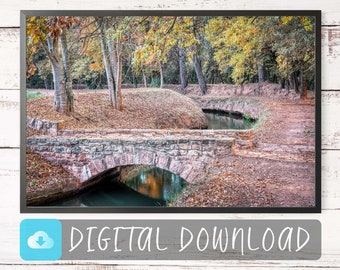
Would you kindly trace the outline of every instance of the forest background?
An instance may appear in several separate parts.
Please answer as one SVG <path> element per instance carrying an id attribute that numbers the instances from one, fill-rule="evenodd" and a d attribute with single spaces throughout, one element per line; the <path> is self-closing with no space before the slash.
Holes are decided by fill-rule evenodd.
<path id="1" fill-rule="evenodd" d="M 188 84 L 198 84 L 202 95 L 207 94 L 207 84 L 232 84 L 239 85 L 242 94 L 243 85 L 249 83 L 260 83 L 265 81 L 281 84 L 281 88 L 292 89 L 304 99 L 307 89 L 315 90 L 315 18 L 303 16 L 242 16 L 228 17 L 194 16 L 161 16 L 89 17 L 63 16 L 55 16 L 45 17 L 29 16 L 26 22 L 27 48 L 26 52 L 27 62 L 27 88 L 37 88 L 54 89 L 54 110 L 69 115 L 74 111 L 72 89 L 96 89 L 109 88 L 110 102 L 115 109 L 123 111 L 122 85 L 126 84 L 133 87 L 156 87 L 163 88 L 165 84 L 181 85 L 181 90 L 184 94 Z"/>

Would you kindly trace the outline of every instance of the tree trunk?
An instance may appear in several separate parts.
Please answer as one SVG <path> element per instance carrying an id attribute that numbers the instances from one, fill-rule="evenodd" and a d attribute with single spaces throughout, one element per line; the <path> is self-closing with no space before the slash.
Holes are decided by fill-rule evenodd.
<path id="1" fill-rule="evenodd" d="M 159 65 L 160 79 L 160 88 L 163 88 L 164 83 L 163 72 L 162 62 L 160 61 L 158 61 Z"/>
<path id="2" fill-rule="evenodd" d="M 143 79 L 144 87 L 147 88 L 147 81 L 146 76 L 144 72 L 142 72 Z"/>
<path id="3" fill-rule="evenodd" d="M 66 106 L 67 103 L 65 82 L 63 78 L 63 68 L 60 57 L 58 47 L 58 37 L 52 39 L 49 37 L 47 37 L 47 48 L 45 43 L 43 44 L 45 52 L 47 54 L 51 64 L 54 84 L 54 98 L 53 109 L 61 113 L 67 113 Z"/>
<path id="4" fill-rule="evenodd" d="M 288 77 L 285 81 L 285 89 L 288 93 L 290 89 L 290 81 Z"/>
<path id="5" fill-rule="evenodd" d="M 47 91 L 48 87 L 48 83 L 47 76 L 44 80 L 45 88 Z"/>
<path id="6" fill-rule="evenodd" d="M 108 86 L 109 90 L 110 102 L 112 106 L 115 106 L 115 85 L 113 73 L 108 51 L 104 32 L 102 21 L 101 19 L 96 18 L 96 24 L 98 28 L 99 32 L 99 35 L 101 43 L 101 48 L 103 56 L 104 63 L 107 79 Z"/>
<path id="7" fill-rule="evenodd" d="M 185 90 L 188 85 L 188 80 L 186 72 L 185 61 L 185 52 L 183 47 L 179 47 L 179 62 L 180 74 L 181 88 L 181 92 L 184 93 L 185 93 Z"/>
<path id="8" fill-rule="evenodd" d="M 263 65 L 259 65 L 258 68 L 258 79 L 259 83 L 261 83 L 265 82 L 266 78 L 266 73 L 265 66 Z"/>
<path id="9" fill-rule="evenodd" d="M 67 115 L 71 115 L 69 114 L 74 111 L 73 102 L 74 98 L 72 88 L 72 82 L 70 64 L 68 49 L 67 45 L 66 32 L 65 28 L 60 37 L 61 43 L 62 52 L 63 66 L 64 80 L 65 82 L 66 106 L 65 110 Z"/>
<path id="10" fill-rule="evenodd" d="M 114 90 L 114 105 L 115 109 L 117 109 L 121 111 L 123 110 L 122 95 L 121 91 L 122 77 L 122 57 L 123 45 L 121 41 L 117 39 L 115 45 L 113 41 L 109 40 L 107 42 L 108 53 L 109 57 L 108 58 L 110 66 L 112 71 L 114 84 L 115 86 L 113 92 Z M 104 19 L 104 27 L 106 31 L 109 29 L 108 21 Z"/>
<path id="11" fill-rule="evenodd" d="M 303 71 L 301 69 L 300 78 L 301 81 L 300 86 L 300 98 L 301 100 L 305 100 L 307 97 L 307 80 L 305 75 Z"/>
<path id="12" fill-rule="evenodd" d="M 110 61 L 113 73 L 114 79 L 116 82 L 117 80 L 117 67 L 118 61 L 116 52 L 112 41 L 108 39 L 107 44 L 109 56 Z M 108 31 L 109 27 L 107 20 L 104 19 L 104 27 L 105 31 Z"/>
<path id="13" fill-rule="evenodd" d="M 293 87 L 294 87 L 295 93 L 299 93 L 298 80 L 296 72 L 293 72 L 291 75 L 291 79 Z"/>
<path id="14" fill-rule="evenodd" d="M 121 45 L 117 45 L 117 54 L 116 73 L 116 93 L 115 91 L 116 97 L 116 109 L 119 109 L 117 110 L 121 111 L 123 110 L 122 95 L 121 89 L 122 79 L 122 45 L 120 44 Z"/>
<path id="15" fill-rule="evenodd" d="M 207 86 L 204 79 L 201 67 L 196 54 L 194 54 L 193 58 L 193 62 L 196 74 L 199 84 L 201 92 L 203 95 L 206 94 L 207 90 Z"/>
<path id="16" fill-rule="evenodd" d="M 134 73 L 132 73 L 132 81 L 134 88 L 138 88 L 138 84 L 137 79 Z"/>
<path id="17" fill-rule="evenodd" d="M 240 85 L 240 95 L 242 95 L 244 90 L 244 85 L 242 82 Z"/>
<path id="18" fill-rule="evenodd" d="M 53 108 L 55 111 L 63 113 L 64 109 L 64 105 L 66 102 L 66 97 L 64 100 L 63 95 L 64 91 L 66 96 L 65 82 L 63 80 L 63 69 L 61 63 L 56 60 L 57 59 L 52 59 L 51 61 L 53 77 L 54 87 L 54 99 Z"/>
<path id="19" fill-rule="evenodd" d="M 281 90 L 285 89 L 285 79 L 282 79 L 280 80 Z"/>

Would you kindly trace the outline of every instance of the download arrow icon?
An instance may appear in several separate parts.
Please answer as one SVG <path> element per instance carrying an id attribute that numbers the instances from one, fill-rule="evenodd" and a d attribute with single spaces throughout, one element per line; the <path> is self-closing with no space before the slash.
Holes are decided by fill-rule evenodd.
<path id="1" fill-rule="evenodd" d="M 43 236 L 39 236 L 38 240 L 35 242 L 37 242 L 39 246 L 41 246 L 47 241 L 45 241 Z"/>
<path id="2" fill-rule="evenodd" d="M 35 249 L 49 249 L 53 247 L 54 245 L 54 240 L 44 231 L 38 231 L 36 232 L 28 238 L 27 243 L 30 248 Z"/>

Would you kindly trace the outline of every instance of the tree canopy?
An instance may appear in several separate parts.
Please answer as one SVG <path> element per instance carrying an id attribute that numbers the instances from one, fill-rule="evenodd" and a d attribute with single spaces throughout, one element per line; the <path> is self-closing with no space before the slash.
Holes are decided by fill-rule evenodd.
<path id="1" fill-rule="evenodd" d="M 64 16 L 56 16 L 42 17 L 33 16 L 27 17 L 26 26 L 27 45 L 26 49 L 27 83 L 32 88 L 44 87 L 49 88 L 53 85 L 55 92 L 55 110 L 68 113 L 72 110 L 72 87 L 83 85 L 89 88 L 103 88 L 106 84 L 109 89 L 111 103 L 114 108 L 122 110 L 124 105 L 121 96 L 122 83 L 137 85 L 162 87 L 164 83 L 177 84 L 181 82 L 183 90 L 188 83 L 199 83 L 203 94 L 206 90 L 206 83 L 229 83 L 240 85 L 247 83 L 267 81 L 277 83 L 281 83 L 283 87 L 293 88 L 297 92 L 302 93 L 305 88 L 313 89 L 315 76 L 315 17 L 295 16 L 237 16 L 233 17 L 161 16 L 84 17 Z"/>

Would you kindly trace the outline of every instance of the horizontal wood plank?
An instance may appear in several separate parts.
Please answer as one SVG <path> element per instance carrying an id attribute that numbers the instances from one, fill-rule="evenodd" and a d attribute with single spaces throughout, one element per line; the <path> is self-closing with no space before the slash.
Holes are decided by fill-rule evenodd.
<path id="1" fill-rule="evenodd" d="M 77 270 L 81 269 L 90 270 L 142 270 L 146 269 L 153 270 L 176 270 L 180 269 L 182 270 L 205 269 L 213 270 L 228 269 L 248 270 L 250 269 L 255 270 L 268 269 L 272 269 L 276 267 L 270 262 L 267 266 L 265 261 L 260 266 L 244 265 L 245 266 L 237 265 L 230 265 L 229 263 L 225 263 L 225 265 L 215 266 L 208 262 L 200 265 L 193 265 L 189 263 L 180 263 L 171 265 L 167 265 L 166 267 L 159 262 L 155 265 L 151 265 L 146 263 L 140 263 L 136 262 L 138 263 L 128 265 L 124 265 L 120 264 L 118 266 L 110 265 L 106 266 L 104 265 L 100 265 L 88 264 L 80 266 L 72 265 L 48 265 L 48 269 L 53 270 Z M 11 270 L 15 269 L 19 270 L 23 269 L 24 270 L 45 270 L 47 265 L 36 265 L 32 266 L 28 265 L 12 265 L 10 266 L 2 266 L 2 270 Z M 282 270 L 301 269 L 306 269 L 305 266 L 295 267 L 280 265 L 276 268 Z M 308 269 L 324 269 L 324 267 L 320 266 L 308 266 Z M 331 267 L 327 267 L 328 270 L 333 268 Z M 335 267 L 332 269 L 337 269 Z"/>
<path id="2" fill-rule="evenodd" d="M 18 90 L 12 91 L 13 90 L 6 91 L 0 90 L 0 124 L 1 128 L 0 137 L 0 147 L 19 147 L 20 129 L 20 119 L 19 115 L 20 111 L 20 99 Z"/>
<path id="3" fill-rule="evenodd" d="M 340 27 L 322 27 L 322 46 L 321 51 L 322 55 L 321 62 L 322 82 L 321 80 L 323 90 L 340 89 L 339 71 L 340 61 Z"/>
<path id="4" fill-rule="evenodd" d="M 323 92 L 322 97 L 322 119 L 321 123 L 322 137 L 322 149 L 340 149 L 340 120 L 338 116 L 339 112 L 340 92 L 338 91 L 331 91 L 327 92 Z"/>
<path id="5" fill-rule="evenodd" d="M 0 31 L 0 64 L 1 62 L 0 69 L 0 89 L 19 89 L 20 82 L 19 78 L 20 70 L 19 52 L 20 44 L 19 29 L 13 28 L 2 28 Z"/>
<path id="6" fill-rule="evenodd" d="M 52 270 L 102 270 L 142 270 L 146 269 L 157 270 L 177 270 L 182 269 L 182 270 L 205 269 L 213 270 L 230 269 L 246 270 L 253 269 L 251 270 L 272 269 L 289 270 L 296 269 L 339 269 L 339 265 L 338 260 L 333 261 L 331 257 L 325 256 L 325 260 L 313 261 L 263 261 L 181 261 L 113 261 L 103 262 L 99 261 L 95 262 L 80 261 L 52 263 L 37 263 L 37 264 L 26 262 L 22 264 L 12 263 L 14 264 L 0 264 L 2 270 L 15 270 L 19 269 L 28 270 L 32 269 L 37 270 L 43 270 L 47 269 Z"/>
<path id="7" fill-rule="evenodd" d="M 292 0 L 282 1 L 263 0 L 259 1 L 245 0 L 233 1 L 213 0 L 209 1 L 203 0 L 192 1 L 188 0 L 165 0 L 161 1 L 145 0 L 144 1 L 134 0 L 126 1 L 122 0 L 112 1 L 98 0 L 95 4 L 90 0 L 54 0 L 50 1 L 38 0 L 33 1 L 29 0 L 15 0 L 2 2 L 2 16 L 0 16 L 0 27 L 10 27 L 19 26 L 19 10 L 79 10 L 80 7 L 83 10 L 172 10 L 322 10 L 322 23 L 326 25 L 338 25 L 340 21 L 340 2 L 336 0 L 328 0 L 326 5 L 324 1 L 314 0 L 304 0 L 296 1 Z"/>

